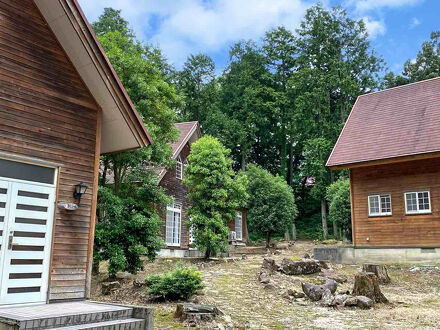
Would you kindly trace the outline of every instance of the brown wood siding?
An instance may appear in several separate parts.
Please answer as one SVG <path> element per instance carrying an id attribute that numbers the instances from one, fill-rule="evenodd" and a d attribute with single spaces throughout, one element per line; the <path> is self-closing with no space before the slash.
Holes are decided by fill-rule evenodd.
<path id="1" fill-rule="evenodd" d="M 49 299 L 85 298 L 87 262 L 90 233 L 91 205 L 94 192 L 94 172 L 98 107 L 36 7 L 32 0 L 0 0 L 0 151 L 20 155 L 37 158 L 62 164 L 59 176 L 58 201 L 74 202 L 73 197 L 74 186 L 82 181 L 90 187 L 81 200 L 81 206 L 79 210 L 71 212 L 57 210 L 55 219 Z"/>
<path id="2" fill-rule="evenodd" d="M 176 203 L 182 204 L 182 213 L 181 234 L 181 238 L 180 247 L 172 246 L 166 248 L 173 249 L 189 249 L 189 230 L 185 223 L 188 219 L 187 220 L 186 214 L 189 204 L 187 197 L 188 191 L 187 187 L 183 184 L 182 180 L 176 178 L 176 173 L 175 169 L 169 169 L 166 173 L 159 184 L 164 188 L 167 195 L 173 197 Z M 161 213 L 162 223 L 161 231 L 161 235 L 165 242 L 166 218 L 166 206 L 164 206 Z M 180 154 L 181 160 L 184 161 L 186 160 L 190 152 L 190 145 L 187 143 L 182 150 Z"/>
<path id="3" fill-rule="evenodd" d="M 425 247 L 440 246 L 440 158 L 425 160 L 420 160 L 401 163 L 355 168 L 350 169 L 350 177 L 352 190 L 354 231 L 353 236 L 355 246 L 416 246 Z M 405 207 L 404 192 L 429 190 L 432 214 L 405 215 Z M 368 217 L 368 194 L 391 194 L 392 216 L 378 217 Z"/>

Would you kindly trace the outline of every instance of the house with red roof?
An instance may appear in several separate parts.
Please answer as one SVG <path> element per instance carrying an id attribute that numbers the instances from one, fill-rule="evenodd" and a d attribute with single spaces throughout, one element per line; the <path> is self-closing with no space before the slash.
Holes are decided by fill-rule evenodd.
<path id="1" fill-rule="evenodd" d="M 362 255 L 368 256 L 367 260 L 378 260 L 392 254 L 396 259 L 387 259 L 387 262 L 402 260 L 440 260 L 440 77 L 363 95 L 358 98 L 326 164 L 333 170 L 348 169 L 350 178 L 353 245 L 356 249 L 354 253 L 360 261 Z"/>
<path id="2" fill-rule="evenodd" d="M 170 145 L 173 151 L 172 158 L 176 160 L 176 164 L 174 168 L 170 169 L 161 169 L 159 174 L 160 184 L 169 196 L 173 197 L 173 203 L 166 206 L 162 213 L 163 225 L 161 230 L 161 234 L 165 242 L 166 247 L 160 251 L 161 256 L 183 257 L 204 255 L 193 248 L 193 241 L 190 228 L 185 224 L 188 219 L 186 215 L 189 206 L 189 202 L 187 198 L 188 190 L 183 181 L 185 173 L 184 169 L 188 162 L 188 158 L 191 149 L 191 145 L 201 137 L 201 133 L 198 121 L 192 122 L 175 123 L 175 127 L 179 132 L 178 140 Z M 227 224 L 230 229 L 230 243 L 236 245 L 244 245 L 247 239 L 246 213 L 244 209 L 237 210 L 237 216 Z"/>

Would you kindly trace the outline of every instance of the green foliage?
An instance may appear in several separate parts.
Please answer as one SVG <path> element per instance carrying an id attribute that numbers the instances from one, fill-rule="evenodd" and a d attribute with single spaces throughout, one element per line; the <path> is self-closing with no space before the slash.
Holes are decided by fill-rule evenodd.
<path id="1" fill-rule="evenodd" d="M 246 195 L 246 176 L 236 176 L 232 168 L 232 161 L 229 157 L 229 151 L 215 138 L 208 136 L 204 136 L 192 145 L 191 152 L 188 158 L 189 165 L 186 169 L 184 182 L 189 188 L 188 198 L 192 203 L 188 210 L 187 215 L 191 218 L 187 225 L 193 227 L 196 247 L 204 251 L 207 258 L 226 248 L 229 230 L 227 226 L 228 221 L 234 219 L 237 209 L 245 203 Z"/>
<path id="2" fill-rule="evenodd" d="M 248 208 L 248 223 L 250 231 L 264 234 L 266 241 L 268 246 L 271 238 L 274 234 L 286 231 L 292 224 L 297 215 L 297 210 L 294 197 L 291 189 L 281 177 L 272 175 L 267 171 L 258 166 L 250 165 L 246 174 L 248 181 L 248 186 L 247 188 L 249 197 Z"/>
<path id="3" fill-rule="evenodd" d="M 415 60 L 407 60 L 405 63 L 402 75 L 396 75 L 393 73 L 389 73 L 385 76 L 384 85 L 388 88 L 406 84 L 440 76 L 440 31 L 433 31 L 430 35 L 430 40 L 423 43 L 420 51 L 419 51 Z"/>
<path id="4" fill-rule="evenodd" d="M 329 217 L 331 221 L 339 223 L 337 224 L 343 231 L 346 238 L 351 238 L 351 215 L 350 192 L 350 184 L 348 179 L 341 179 L 331 184 L 327 189 L 326 197 L 329 203 Z"/>
<path id="5" fill-rule="evenodd" d="M 145 283 L 148 287 L 147 294 L 156 296 L 160 296 L 166 299 L 174 301 L 177 300 L 186 300 L 196 293 L 197 290 L 204 289 L 201 273 L 192 268 L 183 268 L 179 267 L 173 271 L 160 275 L 151 275 L 146 278 Z"/>

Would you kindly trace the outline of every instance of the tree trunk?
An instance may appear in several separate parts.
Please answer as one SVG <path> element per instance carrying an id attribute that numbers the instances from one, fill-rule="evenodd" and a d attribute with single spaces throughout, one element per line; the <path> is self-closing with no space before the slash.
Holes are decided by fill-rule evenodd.
<path id="1" fill-rule="evenodd" d="M 334 239 L 339 239 L 339 232 L 338 228 L 337 223 L 336 221 L 333 221 L 333 231 Z"/>
<path id="2" fill-rule="evenodd" d="M 353 296 L 365 296 L 371 299 L 377 303 L 388 303 L 388 299 L 384 296 L 380 289 L 379 284 L 378 278 L 374 273 L 366 272 L 361 272 L 355 275 L 355 281 L 353 291 Z"/>
<path id="3" fill-rule="evenodd" d="M 296 227 L 295 222 L 293 222 L 292 227 L 292 240 L 295 241 L 297 237 L 296 236 Z"/>
<path id="4" fill-rule="evenodd" d="M 322 198 L 321 201 L 321 210 L 322 222 L 323 238 L 326 239 L 327 239 L 328 235 L 327 216 L 326 209 L 326 203 L 325 198 Z"/>
<path id="5" fill-rule="evenodd" d="M 266 248 L 270 248 L 270 242 L 271 238 L 269 233 L 267 233 L 266 236 Z"/>
<path id="6" fill-rule="evenodd" d="M 377 277 L 380 284 L 387 284 L 391 283 L 391 280 L 387 272 L 386 266 L 380 265 L 364 264 L 363 267 L 363 272 L 367 272 L 374 273 Z"/>
<path id="7" fill-rule="evenodd" d="M 241 160 L 241 169 L 242 171 L 246 171 L 246 154 L 245 156 L 244 151 L 242 151 Z"/>
<path id="8" fill-rule="evenodd" d="M 97 257 L 93 257 L 92 266 L 92 274 L 94 275 L 98 275 L 99 273 L 99 259 Z"/>
<path id="9" fill-rule="evenodd" d="M 284 240 L 286 241 L 290 241 L 290 234 L 288 229 L 287 229 L 284 234 Z"/>

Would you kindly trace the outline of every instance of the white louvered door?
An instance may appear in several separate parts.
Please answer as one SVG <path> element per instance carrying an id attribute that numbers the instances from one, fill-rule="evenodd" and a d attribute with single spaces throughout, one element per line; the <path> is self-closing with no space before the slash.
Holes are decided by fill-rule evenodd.
<path id="1" fill-rule="evenodd" d="M 52 233 L 52 229 L 54 213 L 55 188 L 44 185 L 0 180 L 0 231 L 1 235 L 0 274 L 1 278 L 0 297 L 0 305 L 46 302 Z"/>

